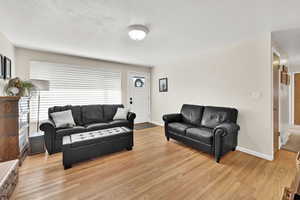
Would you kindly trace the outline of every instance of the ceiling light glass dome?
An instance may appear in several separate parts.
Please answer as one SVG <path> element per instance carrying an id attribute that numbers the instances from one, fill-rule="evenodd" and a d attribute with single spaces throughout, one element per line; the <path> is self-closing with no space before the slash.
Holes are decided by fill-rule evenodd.
<path id="1" fill-rule="evenodd" d="M 133 25 L 129 26 L 129 30 L 128 33 L 129 37 L 133 40 L 140 41 L 144 39 L 149 32 L 149 30 L 146 26 L 142 25 Z"/>

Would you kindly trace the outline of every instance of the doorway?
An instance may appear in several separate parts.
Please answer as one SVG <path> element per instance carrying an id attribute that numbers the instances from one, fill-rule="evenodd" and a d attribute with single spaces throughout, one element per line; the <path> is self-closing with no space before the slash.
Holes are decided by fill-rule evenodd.
<path id="1" fill-rule="evenodd" d="M 279 80 L 280 74 L 280 57 L 275 53 L 273 53 L 273 61 L 272 65 L 273 75 L 273 145 L 274 159 L 276 156 L 277 151 L 278 153 L 279 147 L 279 138 L 280 134 L 279 129 L 279 90 L 280 78 Z"/>
<path id="2" fill-rule="evenodd" d="M 294 125 L 298 125 L 299 127 L 300 123 L 300 73 L 295 73 L 294 76 Z"/>
<path id="3" fill-rule="evenodd" d="M 288 131 L 287 140 L 282 147 L 282 149 L 283 149 L 294 152 L 299 152 L 300 150 L 300 103 L 300 73 L 295 73 L 297 72 L 293 73 L 293 86 L 291 92 L 292 90 L 293 102 L 292 100 L 293 109 L 292 107 L 293 113 L 293 118 L 292 123 L 293 121 L 293 126 L 290 127 Z"/>
<path id="4" fill-rule="evenodd" d="M 132 112 L 136 113 L 136 116 L 135 123 L 141 123 L 150 122 L 150 74 L 145 72 L 146 73 L 140 72 L 129 72 L 128 75 L 128 104 L 127 104 L 129 108 Z"/>
<path id="5" fill-rule="evenodd" d="M 296 152 L 300 151 L 300 117 L 300 93 L 298 87 L 300 87 L 300 75 L 293 76 L 296 72 L 300 72 L 298 60 L 300 64 L 300 59 L 298 59 L 300 54 L 300 46 L 296 45 L 298 40 L 300 36 L 300 29 L 277 30 L 271 33 L 272 48 L 272 52 L 276 54 L 272 56 L 275 65 L 278 64 L 278 57 L 280 57 L 279 100 L 279 126 L 280 138 L 279 142 L 280 148 L 290 151 L 294 151 Z M 276 120 L 277 116 L 273 110 L 274 120 L 274 133 L 275 135 L 276 124 L 277 126 Z M 275 148 L 276 143 L 274 140 L 274 148 L 276 152 L 278 148 Z M 274 107 L 276 107 L 276 99 L 274 100 Z M 277 94 L 275 91 L 274 93 L 275 99 Z M 296 85 L 296 88 L 293 87 Z"/>

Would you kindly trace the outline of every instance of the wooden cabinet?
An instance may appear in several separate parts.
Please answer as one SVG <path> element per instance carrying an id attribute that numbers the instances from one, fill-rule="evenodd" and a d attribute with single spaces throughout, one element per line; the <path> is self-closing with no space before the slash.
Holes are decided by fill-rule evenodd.
<path id="1" fill-rule="evenodd" d="M 0 97 L 0 162 L 16 159 L 19 159 L 21 164 L 27 154 L 28 149 L 29 145 L 28 143 L 29 123 L 29 97 Z"/>

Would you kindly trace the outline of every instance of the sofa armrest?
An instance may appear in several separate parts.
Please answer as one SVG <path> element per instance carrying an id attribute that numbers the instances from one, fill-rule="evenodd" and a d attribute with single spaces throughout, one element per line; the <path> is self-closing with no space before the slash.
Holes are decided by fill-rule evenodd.
<path id="1" fill-rule="evenodd" d="M 49 119 L 42 122 L 39 127 L 40 129 L 40 130 L 44 131 L 44 135 L 45 145 L 48 152 L 50 154 L 54 153 L 55 149 L 54 151 L 55 140 L 56 130 L 55 125 L 53 121 Z"/>
<path id="2" fill-rule="evenodd" d="M 169 114 L 163 115 L 163 119 L 165 123 L 176 122 L 181 122 L 182 120 L 182 115 L 177 113 L 175 114 Z"/>
<path id="3" fill-rule="evenodd" d="M 221 156 L 230 151 L 234 151 L 237 145 L 238 132 L 240 129 L 239 125 L 238 125 L 234 123 L 224 123 L 215 127 L 213 131 L 214 135 L 214 148 L 215 158 L 218 163 L 221 157 Z"/>
<path id="4" fill-rule="evenodd" d="M 240 126 L 234 123 L 223 123 L 219 125 L 214 128 L 214 133 L 217 134 L 222 134 L 220 135 L 224 137 L 228 134 L 236 133 L 240 130 Z"/>
<path id="5" fill-rule="evenodd" d="M 40 129 L 41 130 L 45 132 L 51 129 L 55 129 L 55 125 L 53 121 L 49 119 L 47 120 L 42 121 L 39 127 Z"/>
<path id="6" fill-rule="evenodd" d="M 132 121 L 134 121 L 135 117 L 136 119 L 136 114 L 132 112 L 128 112 L 127 119 L 127 120 Z"/>
<path id="7" fill-rule="evenodd" d="M 136 118 L 136 114 L 132 112 L 128 112 L 127 119 L 129 122 L 129 126 L 127 127 L 133 130 L 134 128 L 134 119 Z"/>

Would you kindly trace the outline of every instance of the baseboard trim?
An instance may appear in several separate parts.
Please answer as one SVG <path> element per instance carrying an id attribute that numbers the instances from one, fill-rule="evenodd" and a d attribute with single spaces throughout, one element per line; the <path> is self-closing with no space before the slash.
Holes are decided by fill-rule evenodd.
<path id="1" fill-rule="evenodd" d="M 265 154 L 251 150 L 243 147 L 237 146 L 236 150 L 252 155 L 266 160 L 272 161 L 274 160 L 273 156 Z"/>
<path id="2" fill-rule="evenodd" d="M 150 123 L 160 126 L 164 126 L 164 124 L 159 122 L 151 121 L 150 122 Z"/>

